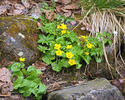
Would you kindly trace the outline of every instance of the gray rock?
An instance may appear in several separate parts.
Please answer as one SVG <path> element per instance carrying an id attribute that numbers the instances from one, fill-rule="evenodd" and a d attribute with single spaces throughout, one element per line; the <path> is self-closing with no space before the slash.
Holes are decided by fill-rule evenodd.
<path id="1" fill-rule="evenodd" d="M 29 64 L 37 60 L 39 53 L 39 51 L 37 49 L 38 31 L 36 23 L 32 20 L 32 18 L 24 16 L 19 16 L 15 17 L 0 17 L 0 55 L 1 53 L 0 60 L 7 58 L 6 59 L 14 61 L 19 61 L 19 58 L 22 57 L 26 59 L 25 63 Z"/>
<path id="2" fill-rule="evenodd" d="M 124 99 L 122 95 L 118 89 L 119 88 L 115 88 L 117 87 L 111 85 L 109 81 L 104 78 L 100 78 L 102 79 L 97 79 L 90 81 L 89 81 L 86 83 L 82 85 L 79 85 L 75 87 L 71 87 L 56 91 L 52 92 L 48 94 L 48 100 L 124 100 Z"/>

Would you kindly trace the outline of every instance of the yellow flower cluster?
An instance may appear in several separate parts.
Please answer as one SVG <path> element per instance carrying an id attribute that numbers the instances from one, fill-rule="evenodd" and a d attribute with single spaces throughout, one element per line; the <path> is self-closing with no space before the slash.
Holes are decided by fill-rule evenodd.
<path id="1" fill-rule="evenodd" d="M 93 46 L 92 44 L 88 42 L 87 44 L 87 48 L 91 49 Z"/>
<path id="2" fill-rule="evenodd" d="M 70 49 L 72 48 L 72 45 L 66 45 L 68 46 L 65 48 Z"/>
<path id="3" fill-rule="evenodd" d="M 71 58 L 75 55 L 72 54 L 72 52 L 67 52 L 66 55 L 67 58 L 69 58 L 69 61 L 68 62 L 71 66 L 76 64 L 75 60 Z"/>
<path id="4" fill-rule="evenodd" d="M 63 52 L 59 49 L 56 51 L 56 55 L 58 56 L 61 56 Z"/>
<path id="5" fill-rule="evenodd" d="M 21 62 L 25 62 L 25 58 L 20 57 L 19 60 Z"/>
<path id="6" fill-rule="evenodd" d="M 56 53 L 57 56 L 61 56 L 63 52 L 60 50 L 61 46 L 61 44 L 55 44 L 54 50 L 55 48 L 57 50 Z"/>
<path id="7" fill-rule="evenodd" d="M 71 58 L 75 55 L 72 54 L 72 52 L 66 52 L 66 57 L 70 59 L 69 60 L 68 62 L 71 66 L 76 64 L 75 60 Z M 61 46 L 61 44 L 55 44 L 54 49 L 58 50 L 56 52 L 57 57 L 58 56 L 61 56 L 63 52 L 63 51 L 60 50 Z M 71 49 L 72 47 L 72 45 L 67 45 L 66 47 L 67 49 Z"/>
<path id="8" fill-rule="evenodd" d="M 66 30 L 62 30 L 61 33 L 64 34 L 66 33 Z"/>
<path id="9" fill-rule="evenodd" d="M 85 36 L 80 36 L 85 40 L 88 38 Z"/>
<path id="10" fill-rule="evenodd" d="M 66 52 L 66 57 L 68 58 L 72 58 L 74 55 L 73 56 L 72 52 Z"/>
<path id="11" fill-rule="evenodd" d="M 66 33 L 67 25 L 63 23 L 61 25 L 57 25 L 57 29 L 62 29 L 61 32 L 63 34 L 65 34 Z"/>
<path id="12" fill-rule="evenodd" d="M 55 45 L 54 49 L 58 49 L 57 50 L 61 48 L 61 44 L 55 44 Z"/>
<path id="13" fill-rule="evenodd" d="M 65 29 L 67 29 L 67 25 L 63 23 L 61 25 L 57 25 L 57 29 L 67 30 Z"/>
<path id="14" fill-rule="evenodd" d="M 87 42 L 87 48 L 91 49 L 93 46 L 91 43 L 89 43 L 88 39 L 87 41 L 87 36 L 80 36 L 84 39 L 83 40 Z M 87 55 L 88 55 L 88 53 L 84 53 Z M 80 38 L 80 37 L 79 36 L 79 38 Z"/>
<path id="15" fill-rule="evenodd" d="M 75 60 L 73 59 L 69 59 L 68 63 L 71 65 L 71 66 L 76 64 Z"/>
<path id="16" fill-rule="evenodd" d="M 89 55 L 89 52 L 85 52 L 85 55 Z"/>

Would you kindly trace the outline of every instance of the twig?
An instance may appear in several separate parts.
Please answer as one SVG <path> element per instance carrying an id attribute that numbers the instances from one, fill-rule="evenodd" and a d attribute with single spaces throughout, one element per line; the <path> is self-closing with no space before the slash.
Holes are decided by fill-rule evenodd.
<path id="1" fill-rule="evenodd" d="M 92 6 L 83 18 L 79 23 L 78 25 L 77 23 L 77 26 L 73 28 L 73 30 L 77 28 L 84 20 L 88 15 L 93 8 L 95 6 Z"/>
<path id="2" fill-rule="evenodd" d="M 120 53 L 120 57 L 124 65 L 125 65 L 125 63 Z"/>
<path id="3" fill-rule="evenodd" d="M 114 18 L 112 14 L 110 15 L 113 17 L 115 21 L 121 29 L 123 32 L 125 36 L 125 31 L 122 27 L 118 21 L 115 17 Z"/>
<path id="4" fill-rule="evenodd" d="M 112 79 L 114 79 L 113 75 L 112 74 L 111 68 L 113 67 L 109 64 L 107 56 L 105 49 L 104 41 L 102 39 L 103 46 L 103 50 L 106 62 L 108 66 L 108 68 L 110 72 Z"/>
<path id="5" fill-rule="evenodd" d="M 114 43 L 113 41 L 114 45 L 114 52 L 115 64 L 115 68 L 117 66 L 117 62 L 116 53 L 116 49 L 115 45 L 116 41 L 116 36 L 114 34 Z"/>

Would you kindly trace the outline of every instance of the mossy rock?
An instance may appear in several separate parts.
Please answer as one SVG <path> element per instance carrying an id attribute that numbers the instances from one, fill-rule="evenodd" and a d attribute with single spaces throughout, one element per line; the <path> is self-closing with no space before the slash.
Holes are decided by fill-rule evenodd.
<path id="1" fill-rule="evenodd" d="M 37 49 L 38 31 L 36 22 L 33 21 L 31 17 L 25 16 L 13 16 L 9 17 L 0 17 L 0 55 L 1 53 L 0 60 L 1 60 L 5 58 L 9 60 L 16 61 L 18 61 L 20 57 L 24 57 L 26 59 L 25 63 L 30 64 L 37 60 L 39 56 L 39 51 Z"/>
<path id="2" fill-rule="evenodd" d="M 111 85 L 109 81 L 104 78 L 99 78 L 101 79 L 97 79 L 90 81 L 89 81 L 81 85 L 79 85 L 72 87 L 68 87 L 60 90 L 54 91 L 48 94 L 48 99 L 46 100 L 124 100 L 124 99 L 120 91 L 116 87 Z"/>

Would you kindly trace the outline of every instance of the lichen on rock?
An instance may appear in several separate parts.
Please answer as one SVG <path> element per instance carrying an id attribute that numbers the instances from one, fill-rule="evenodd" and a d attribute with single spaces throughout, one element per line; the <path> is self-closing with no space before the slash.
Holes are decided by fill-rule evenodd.
<path id="1" fill-rule="evenodd" d="M 27 58 L 25 63 L 29 64 L 37 60 L 39 55 L 39 51 L 37 49 L 37 44 L 38 34 L 37 24 L 33 21 L 31 17 L 21 16 L 13 16 L 11 17 L 0 17 L 0 41 L 1 39 L 0 46 L 0 50 L 1 54 L 0 59 L 1 60 L 5 58 L 6 58 L 13 61 L 18 61 L 19 57 Z"/>

